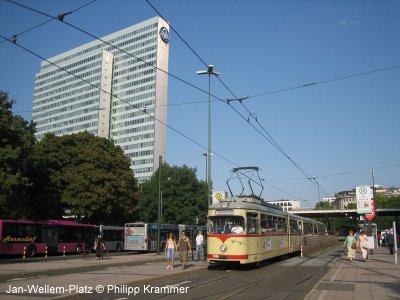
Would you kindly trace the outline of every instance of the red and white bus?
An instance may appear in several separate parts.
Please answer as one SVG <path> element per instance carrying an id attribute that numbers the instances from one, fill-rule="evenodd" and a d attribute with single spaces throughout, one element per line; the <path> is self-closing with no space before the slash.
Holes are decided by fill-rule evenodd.
<path id="1" fill-rule="evenodd" d="M 82 253 L 83 250 L 92 247 L 96 233 L 96 229 L 95 225 L 87 224 L 81 224 L 73 221 L 57 220 L 36 221 L 22 220 L 0 220 L 0 255 L 22 255 L 25 247 L 26 257 L 32 257 L 38 254 L 44 254 L 47 246 L 48 253 L 62 253 L 63 251 L 71 253 Z"/>

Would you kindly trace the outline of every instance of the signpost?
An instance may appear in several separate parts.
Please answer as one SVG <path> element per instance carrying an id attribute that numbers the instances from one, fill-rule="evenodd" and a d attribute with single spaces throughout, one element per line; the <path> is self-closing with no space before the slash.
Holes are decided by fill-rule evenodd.
<path id="1" fill-rule="evenodd" d="M 373 192 L 370 186 L 368 185 L 364 185 L 360 186 L 357 186 L 356 189 L 357 209 L 357 213 L 360 214 L 371 214 L 372 212 L 372 206 Z"/>

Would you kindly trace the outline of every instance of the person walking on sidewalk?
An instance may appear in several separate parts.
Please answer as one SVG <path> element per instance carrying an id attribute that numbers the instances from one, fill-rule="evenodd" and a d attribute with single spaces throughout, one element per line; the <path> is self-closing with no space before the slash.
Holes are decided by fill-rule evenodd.
<path id="1" fill-rule="evenodd" d="M 360 234 L 359 238 L 360 244 L 360 250 L 361 250 L 364 262 L 367 260 L 368 256 L 368 248 L 369 250 L 368 243 L 368 238 L 366 234 L 365 229 L 363 229 Z"/>
<path id="2" fill-rule="evenodd" d="M 103 259 L 103 254 L 106 249 L 104 242 L 103 237 L 99 235 L 95 240 L 94 243 L 94 249 L 96 253 L 96 260 Z"/>
<path id="3" fill-rule="evenodd" d="M 186 236 L 185 232 L 182 232 L 181 237 L 179 240 L 178 245 L 178 247 L 180 255 L 180 259 L 182 264 L 182 269 L 185 269 L 188 257 L 188 251 L 192 252 L 192 251 L 189 238 Z"/>
<path id="4" fill-rule="evenodd" d="M 167 253 L 168 264 L 167 269 L 173 269 L 174 265 L 174 258 L 175 252 L 177 248 L 175 237 L 172 233 L 170 233 L 166 241 L 165 246 L 165 253 Z"/>
<path id="5" fill-rule="evenodd" d="M 199 260 L 197 259 L 204 260 L 204 251 L 203 246 L 204 242 L 204 238 L 202 234 L 202 231 L 198 231 L 198 233 L 196 237 L 196 246 L 195 257 L 195 261 Z"/>
<path id="6" fill-rule="evenodd" d="M 390 254 L 391 255 L 395 254 L 394 253 L 394 233 L 393 229 L 390 229 L 389 233 L 387 233 L 387 244 L 389 248 Z"/>
<path id="7" fill-rule="evenodd" d="M 347 256 L 350 261 L 352 261 L 355 257 L 356 245 L 356 241 L 355 239 L 353 230 L 349 230 L 348 236 L 345 239 L 343 246 L 346 247 L 347 247 Z"/>

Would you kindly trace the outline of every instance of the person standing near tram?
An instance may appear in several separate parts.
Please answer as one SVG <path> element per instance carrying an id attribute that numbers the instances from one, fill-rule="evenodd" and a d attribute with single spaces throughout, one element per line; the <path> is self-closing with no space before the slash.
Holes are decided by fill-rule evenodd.
<path id="1" fill-rule="evenodd" d="M 188 258 L 188 252 L 189 250 L 192 254 L 192 247 L 191 249 L 190 239 L 187 237 L 185 232 L 183 232 L 181 233 L 181 237 L 179 240 L 177 247 L 179 249 L 181 264 L 182 262 L 182 269 L 185 269 Z"/>
<path id="2" fill-rule="evenodd" d="M 195 261 L 199 260 L 197 259 L 204 260 L 204 247 L 203 249 L 204 242 L 204 238 L 202 234 L 202 231 L 198 231 L 196 238 L 196 246 L 195 257 Z"/>

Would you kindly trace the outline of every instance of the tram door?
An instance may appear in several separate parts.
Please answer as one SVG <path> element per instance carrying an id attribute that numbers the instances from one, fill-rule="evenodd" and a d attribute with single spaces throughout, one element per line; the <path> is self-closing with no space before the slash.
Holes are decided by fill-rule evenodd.
<path id="1" fill-rule="evenodd" d="M 59 240 L 58 231 L 56 227 L 49 225 L 44 225 L 43 228 L 43 241 L 45 241 L 48 248 L 48 252 L 51 253 L 56 253 L 58 250 L 58 242 Z"/>

